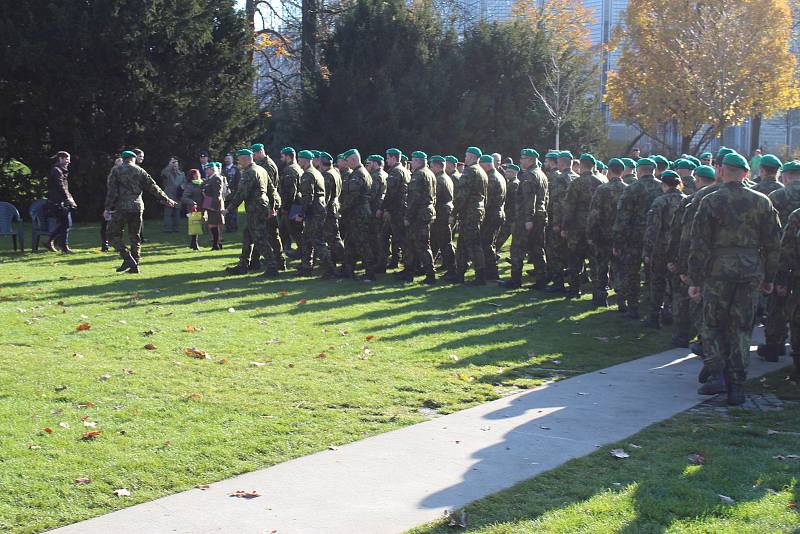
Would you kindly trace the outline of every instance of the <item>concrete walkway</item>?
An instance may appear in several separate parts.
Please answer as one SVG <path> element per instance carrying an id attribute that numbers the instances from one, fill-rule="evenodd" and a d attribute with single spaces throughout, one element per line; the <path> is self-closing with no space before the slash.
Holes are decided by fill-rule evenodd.
<path id="1" fill-rule="evenodd" d="M 474 408 L 212 484 L 209 489 L 187 491 L 56 530 L 58 534 L 201 533 L 265 534 L 324 533 L 371 534 L 398 533 L 440 517 L 446 512 L 551 469 L 571 459 L 592 453 L 598 446 L 621 440 L 652 424 L 683 411 L 705 400 L 695 393 L 700 361 L 678 348 L 513 395 Z M 767 364 L 752 354 L 749 375 L 751 379 L 790 364 L 790 358 L 782 357 L 779 364 Z M 248 500 L 228 496 L 236 490 L 258 490 L 263 496 Z"/>

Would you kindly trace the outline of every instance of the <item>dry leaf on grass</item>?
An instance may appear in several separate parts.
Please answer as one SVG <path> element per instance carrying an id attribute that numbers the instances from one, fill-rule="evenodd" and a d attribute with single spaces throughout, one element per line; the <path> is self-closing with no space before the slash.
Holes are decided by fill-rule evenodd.
<path id="1" fill-rule="evenodd" d="M 192 347 L 184 350 L 184 353 L 188 356 L 198 359 L 208 359 L 208 353 Z"/>
<path id="2" fill-rule="evenodd" d="M 85 322 L 79 324 L 76 329 L 78 331 L 86 331 L 90 330 L 91 326 L 89 322 Z"/>
<path id="3" fill-rule="evenodd" d="M 154 344 L 150 343 L 144 345 L 144 349 L 149 350 L 156 350 L 157 348 Z"/>
<path id="4" fill-rule="evenodd" d="M 55 393 L 56 392 L 59 392 L 67 389 L 67 386 L 65 385 L 59 385 L 54 388 Z"/>
<path id="5" fill-rule="evenodd" d="M 130 496 L 131 495 L 129 490 L 125 488 L 121 488 L 113 491 L 113 495 L 117 496 L 118 497 Z"/>
<path id="6" fill-rule="evenodd" d="M 374 337 L 373 335 L 369 335 L 365 337 L 366 341 L 370 341 L 375 338 Z"/>
<path id="7" fill-rule="evenodd" d="M 95 428 L 97 427 L 97 423 L 92 421 L 84 420 L 82 423 L 83 427 L 91 428 Z"/>
<path id="8" fill-rule="evenodd" d="M 210 488 L 210 485 L 208 484 L 198 484 L 194 486 L 196 489 L 205 490 Z"/>
<path id="9" fill-rule="evenodd" d="M 630 457 L 630 455 L 622 449 L 611 449 L 610 454 L 616 458 L 624 459 Z"/>
<path id="10" fill-rule="evenodd" d="M 238 490 L 228 495 L 231 497 L 250 499 L 259 497 L 262 495 L 256 490 L 252 490 L 248 491 L 242 490 Z"/>
<path id="11" fill-rule="evenodd" d="M 299 305 L 303 305 L 307 304 L 307 300 L 305 299 L 300 299 L 297 304 Z"/>
<path id="12" fill-rule="evenodd" d="M 111 375 L 107 373 L 104 374 L 98 377 L 98 380 L 103 381 L 108 381 L 111 377 Z"/>
<path id="13" fill-rule="evenodd" d="M 83 485 L 90 484 L 92 480 L 88 477 L 81 477 L 76 479 L 75 478 L 74 483 L 77 485 Z"/>
<path id="14" fill-rule="evenodd" d="M 58 426 L 62 428 L 69 429 L 70 427 L 70 425 L 68 423 L 64 422 L 59 422 Z"/>
<path id="15" fill-rule="evenodd" d="M 315 356 L 315 359 L 325 359 L 327 356 L 325 352 L 322 352 Z"/>
<path id="16" fill-rule="evenodd" d="M 31 450 L 37 450 L 41 449 L 41 446 L 34 444 L 29 444 L 28 447 Z"/>
<path id="17" fill-rule="evenodd" d="M 89 432 L 84 432 L 81 436 L 81 440 L 88 441 L 88 440 L 92 440 L 96 438 L 100 435 L 100 431 L 87 431 Z"/>
<path id="18" fill-rule="evenodd" d="M 191 333 L 199 332 L 200 331 L 205 330 L 201 327 L 197 327 L 193 325 L 188 325 L 184 328 L 184 332 Z"/>
<path id="19" fill-rule="evenodd" d="M 53 433 L 53 429 L 48 427 L 44 427 L 46 428 L 43 428 L 43 432 L 49 434 Z"/>
<path id="20" fill-rule="evenodd" d="M 264 362 L 260 362 L 252 361 L 254 362 L 250 362 L 250 365 L 254 367 L 259 367 L 264 366 L 267 364 Z"/>
<path id="21" fill-rule="evenodd" d="M 79 403 L 75 406 L 80 409 L 87 408 L 95 408 L 96 406 L 93 402 L 89 401 L 84 401 L 86 402 Z"/>
<path id="22" fill-rule="evenodd" d="M 457 378 L 462 381 L 469 382 L 475 381 L 475 377 L 467 374 L 465 373 L 457 373 Z"/>
<path id="23" fill-rule="evenodd" d="M 284 297 L 289 295 L 289 292 L 285 290 L 283 290 L 279 292 L 280 295 Z"/>
<path id="24" fill-rule="evenodd" d="M 185 397 L 184 398 L 185 401 L 198 401 L 202 398 L 201 394 L 195 392 L 190 394 Z"/>

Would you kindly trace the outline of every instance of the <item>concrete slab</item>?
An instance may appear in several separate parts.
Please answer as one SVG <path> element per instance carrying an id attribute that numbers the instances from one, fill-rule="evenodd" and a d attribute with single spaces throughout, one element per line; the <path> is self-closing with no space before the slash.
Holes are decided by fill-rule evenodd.
<path id="1" fill-rule="evenodd" d="M 52 531 L 59 534 L 210 534 L 224 533 L 249 534 L 276 533 L 377 534 L 400 532 L 442 516 L 446 512 L 594 451 L 599 446 L 624 439 L 647 426 L 695 406 L 706 398 L 696 395 L 696 376 L 702 363 L 683 349 L 675 349 L 537 388 L 416 425 L 212 484 L 208 491 L 192 490 L 145 503 Z M 765 363 L 753 355 L 748 376 L 755 377 L 791 364 L 786 356 L 778 364 Z M 231 498 L 228 494 L 241 489 L 259 491 L 264 496 L 250 500 Z M 753 342 L 762 337 L 758 331 Z"/>

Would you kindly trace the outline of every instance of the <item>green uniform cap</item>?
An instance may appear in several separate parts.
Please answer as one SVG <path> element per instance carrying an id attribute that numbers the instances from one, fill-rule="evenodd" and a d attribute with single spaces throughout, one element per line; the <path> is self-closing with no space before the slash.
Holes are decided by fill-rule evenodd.
<path id="1" fill-rule="evenodd" d="M 700 154 L 699 159 L 713 159 L 713 156 L 711 152 L 710 152 L 707 151 Z"/>
<path id="2" fill-rule="evenodd" d="M 692 162 L 695 166 L 696 167 L 700 165 L 701 165 L 701 163 L 699 159 L 693 156 L 686 156 L 686 157 L 682 159 L 685 159 Z"/>
<path id="3" fill-rule="evenodd" d="M 325 152 L 321 152 L 320 156 L 319 157 L 326 160 L 331 161 L 333 161 L 333 157 L 329 153 Z"/>
<path id="4" fill-rule="evenodd" d="M 396 148 L 390 148 L 386 150 L 386 154 L 388 155 L 395 156 L 400 156 L 402 155 L 402 151 Z"/>
<path id="5" fill-rule="evenodd" d="M 477 147 L 471 146 L 466 149 L 466 153 L 470 153 L 474 154 L 479 157 L 483 155 L 482 150 Z"/>
<path id="6" fill-rule="evenodd" d="M 680 177 L 675 171 L 669 170 L 665 170 L 661 175 L 660 180 L 670 186 L 677 186 L 681 181 Z"/>
<path id="7" fill-rule="evenodd" d="M 573 159 L 573 154 L 569 151 L 561 151 L 558 157 L 560 158 L 564 158 Z"/>
<path id="8" fill-rule="evenodd" d="M 622 170 L 626 166 L 622 159 L 616 158 L 611 158 L 608 163 L 608 167 L 612 169 L 613 170 Z"/>
<path id="9" fill-rule="evenodd" d="M 551 150 L 552 151 L 548 151 L 545 156 L 545 159 L 557 159 L 559 156 L 560 152 L 555 151 Z"/>
<path id="10" fill-rule="evenodd" d="M 251 150 L 254 152 L 261 150 L 264 150 L 264 145 L 260 143 L 256 143 L 251 146 Z"/>
<path id="11" fill-rule="evenodd" d="M 311 150 L 311 151 L 314 155 L 315 158 L 319 158 L 321 156 L 322 152 L 323 151 L 317 150 Z"/>
<path id="12" fill-rule="evenodd" d="M 345 156 L 341 153 L 337 155 L 336 158 L 337 162 L 339 160 L 345 159 Z"/>
<path id="13" fill-rule="evenodd" d="M 494 161 L 493 157 L 491 155 L 485 154 L 487 155 L 482 155 L 479 159 L 480 164 L 481 163 L 493 163 Z"/>
<path id="14" fill-rule="evenodd" d="M 136 157 L 136 153 L 130 150 L 126 150 L 121 153 L 121 156 L 123 159 L 128 158 L 134 158 Z"/>
<path id="15" fill-rule="evenodd" d="M 309 150 L 301 150 L 297 155 L 298 159 L 308 159 L 310 160 L 315 158 L 316 157 L 313 151 Z"/>
<path id="16" fill-rule="evenodd" d="M 695 169 L 694 173 L 696 177 L 701 177 L 710 180 L 716 180 L 716 173 L 714 168 L 708 165 L 701 165 Z"/>
<path id="17" fill-rule="evenodd" d="M 729 148 L 723 146 L 718 150 L 716 158 L 717 161 L 722 161 L 726 155 L 736 152 L 733 149 Z"/>
<path id="18" fill-rule="evenodd" d="M 213 166 L 219 169 L 222 169 L 223 166 L 221 162 L 213 162 Z"/>
<path id="19" fill-rule="evenodd" d="M 357 153 L 357 149 L 353 148 L 350 149 L 342 153 L 342 155 L 345 159 L 346 158 Z"/>
<path id="20" fill-rule="evenodd" d="M 739 168 L 744 170 L 749 171 L 750 169 L 749 165 L 746 159 L 741 155 L 734 151 L 728 154 L 723 158 L 722 162 L 724 165 Z"/>
<path id="21" fill-rule="evenodd" d="M 506 169 L 509 170 L 516 172 L 518 172 L 520 171 L 520 167 L 518 165 L 514 164 L 510 164 L 506 166 Z"/>
<path id="22" fill-rule="evenodd" d="M 401 157 L 401 161 L 406 162 L 409 160 L 408 156 L 404 154 L 402 154 Z"/>
<path id="23" fill-rule="evenodd" d="M 673 168 L 678 169 L 685 169 L 694 170 L 697 166 L 691 161 L 687 159 L 679 159 L 674 162 Z"/>
<path id="24" fill-rule="evenodd" d="M 445 158 L 439 155 L 435 155 L 430 158 L 430 162 L 436 162 L 445 163 Z"/>
<path id="25" fill-rule="evenodd" d="M 411 157 L 417 159 L 428 159 L 428 155 L 424 152 L 422 151 L 416 151 L 412 152 Z"/>
<path id="26" fill-rule="evenodd" d="M 596 164 L 599 170 L 607 170 L 607 167 L 604 162 L 598 160 L 597 159 Z"/>
<path id="27" fill-rule="evenodd" d="M 293 147 L 285 146 L 287 147 L 283 147 L 280 152 L 282 154 L 290 154 L 294 156 L 295 154 L 296 153 L 294 148 Z"/>
<path id="28" fill-rule="evenodd" d="M 531 148 L 523 148 L 520 153 L 521 158 L 522 157 L 526 157 L 539 158 L 539 154 L 535 149 Z"/>
<path id="29" fill-rule="evenodd" d="M 582 161 L 588 161 L 596 165 L 597 161 L 593 155 L 588 153 L 584 153 L 579 156 L 579 160 Z"/>
<path id="30" fill-rule="evenodd" d="M 761 167 L 768 167 L 776 169 L 780 168 L 782 164 L 781 160 L 776 156 L 772 154 L 767 154 L 762 157 L 760 163 Z"/>
<path id="31" fill-rule="evenodd" d="M 377 154 L 373 154 L 373 155 L 368 156 L 366 160 L 370 162 L 384 162 L 385 160 L 383 156 Z"/>
<path id="32" fill-rule="evenodd" d="M 445 161 L 450 163 L 457 164 L 458 162 L 458 158 L 452 155 L 445 156 Z"/>
<path id="33" fill-rule="evenodd" d="M 239 156 L 251 156 L 253 155 L 253 151 L 249 149 L 241 149 L 237 151 L 236 155 Z"/>
<path id="34" fill-rule="evenodd" d="M 782 170 L 785 171 L 795 172 L 800 171 L 800 160 L 793 160 L 787 162 L 782 166 Z"/>
<path id="35" fill-rule="evenodd" d="M 650 157 L 650 159 L 655 162 L 656 166 L 659 168 L 667 168 L 669 165 L 669 161 L 666 157 L 659 155 L 655 155 Z"/>
<path id="36" fill-rule="evenodd" d="M 656 167 L 656 165 L 655 161 L 651 158 L 642 158 L 637 161 L 636 165 L 637 167 L 642 166 Z"/>
<path id="37" fill-rule="evenodd" d="M 632 169 L 636 167 L 636 161 L 631 158 L 621 158 L 620 159 L 624 164 L 624 166 L 628 168 L 632 168 Z"/>

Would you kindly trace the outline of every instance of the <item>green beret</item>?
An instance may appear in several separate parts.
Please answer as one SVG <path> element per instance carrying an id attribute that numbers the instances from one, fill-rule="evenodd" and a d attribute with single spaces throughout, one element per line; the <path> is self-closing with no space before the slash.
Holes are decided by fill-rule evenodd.
<path id="1" fill-rule="evenodd" d="M 531 148 L 523 148 L 520 153 L 521 158 L 522 157 L 526 157 L 539 158 L 539 154 L 535 149 Z"/>
<path id="2" fill-rule="evenodd" d="M 608 163 L 608 167 L 612 168 L 614 170 L 622 170 L 626 166 L 622 159 L 616 158 L 611 158 Z"/>
<path id="3" fill-rule="evenodd" d="M 687 159 L 679 159 L 674 162 L 674 169 L 685 169 L 694 170 L 697 166 L 691 161 Z"/>
<path id="4" fill-rule="evenodd" d="M 744 170 L 749 171 L 750 169 L 749 165 L 746 159 L 741 155 L 734 151 L 724 156 L 722 163 L 727 166 L 739 168 Z"/>
<path id="5" fill-rule="evenodd" d="M 126 150 L 121 153 L 121 157 L 124 159 L 130 158 L 134 158 L 136 157 L 136 153 L 130 150 Z"/>
<path id="6" fill-rule="evenodd" d="M 296 153 L 294 148 L 289 146 L 285 146 L 287 147 L 283 147 L 280 151 L 281 154 L 290 154 L 294 156 Z"/>
<path id="7" fill-rule="evenodd" d="M 404 154 L 402 154 L 401 157 L 401 161 L 406 162 L 409 160 L 408 156 Z"/>
<path id="8" fill-rule="evenodd" d="M 477 147 L 471 146 L 466 149 L 466 153 L 471 153 L 479 157 L 483 155 L 482 150 Z"/>
<path id="9" fill-rule="evenodd" d="M 253 151 L 245 148 L 246 149 L 241 149 L 236 152 L 237 157 L 238 156 L 251 156 L 253 155 Z"/>
<path id="10" fill-rule="evenodd" d="M 309 150 L 301 150 L 297 155 L 298 159 L 308 159 L 310 160 L 315 158 L 316 157 L 313 151 Z"/>
<path id="11" fill-rule="evenodd" d="M 659 155 L 655 155 L 650 157 L 650 159 L 655 162 L 656 166 L 659 168 L 665 168 L 669 166 L 669 160 L 663 156 Z"/>
<path id="12" fill-rule="evenodd" d="M 223 166 L 221 162 L 213 162 L 212 165 L 217 168 L 220 169 L 222 169 L 222 165 Z"/>
<path id="13" fill-rule="evenodd" d="M 264 145 L 260 143 L 256 143 L 251 146 L 251 150 L 254 152 L 261 150 L 264 150 Z"/>
<path id="14" fill-rule="evenodd" d="M 699 159 L 693 156 L 689 155 L 682 159 L 685 159 L 692 162 L 695 166 L 696 167 L 700 165 L 701 163 Z"/>
<path id="15" fill-rule="evenodd" d="M 344 155 L 344 154 L 341 153 L 337 155 L 336 158 L 337 161 L 340 160 L 346 159 Z"/>
<path id="16" fill-rule="evenodd" d="M 558 157 L 560 158 L 564 158 L 573 159 L 573 154 L 569 151 L 561 151 Z"/>
<path id="17" fill-rule="evenodd" d="M 494 161 L 493 157 L 491 155 L 487 154 L 486 155 L 482 155 L 479 159 L 480 164 L 481 163 L 493 163 Z"/>
<path id="18" fill-rule="evenodd" d="M 411 153 L 411 157 L 415 159 L 428 159 L 428 154 L 422 151 L 415 151 Z"/>
<path id="19" fill-rule="evenodd" d="M 795 172 L 800 171 L 800 161 L 798 160 L 793 160 L 785 163 L 782 167 L 782 171 Z"/>
<path id="20" fill-rule="evenodd" d="M 402 151 L 396 148 L 390 148 L 386 150 L 386 154 L 388 155 L 395 156 L 400 156 L 402 155 Z"/>
<path id="21" fill-rule="evenodd" d="M 642 158 L 637 161 L 636 165 L 637 167 L 642 166 L 656 167 L 656 165 L 655 161 L 651 158 Z"/>
<path id="22" fill-rule="evenodd" d="M 350 149 L 342 153 L 343 158 L 347 158 L 357 153 L 358 152 L 357 149 L 353 148 Z"/>
<path id="23" fill-rule="evenodd" d="M 322 152 L 323 151 L 315 150 L 309 150 L 314 154 L 314 158 L 318 158 L 321 156 Z"/>
<path id="24" fill-rule="evenodd" d="M 452 155 L 445 156 L 445 161 L 450 163 L 457 164 L 458 162 L 458 158 Z"/>
<path id="25" fill-rule="evenodd" d="M 545 159 L 556 159 L 558 158 L 560 153 L 556 151 L 550 150 L 552 151 L 548 151 L 545 156 Z"/>
<path id="26" fill-rule="evenodd" d="M 430 158 L 430 162 L 434 162 L 445 163 L 445 158 L 439 155 L 435 155 L 431 157 Z"/>
<path id="27" fill-rule="evenodd" d="M 779 158 L 772 154 L 767 154 L 762 157 L 760 163 L 761 167 L 768 167 L 777 169 L 781 167 L 782 163 Z"/>
<path id="28" fill-rule="evenodd" d="M 604 162 L 598 160 L 597 159 L 596 164 L 599 170 L 607 170 L 607 167 Z"/>
<path id="29" fill-rule="evenodd" d="M 700 154 L 699 159 L 713 159 L 713 156 L 711 152 L 710 152 L 707 151 Z"/>
<path id="30" fill-rule="evenodd" d="M 660 177 L 660 180 L 670 186 L 677 186 L 681 181 L 680 176 L 675 172 L 671 170 L 667 170 L 662 173 Z"/>
<path id="31" fill-rule="evenodd" d="M 376 154 L 372 154 L 374 155 L 369 155 L 366 159 L 366 161 L 371 162 L 384 162 L 385 160 L 383 156 Z"/>
<path id="32" fill-rule="evenodd" d="M 630 168 L 635 168 L 636 166 L 636 161 L 631 158 L 621 158 L 620 159 L 623 163 L 625 167 Z"/>
<path id="33" fill-rule="evenodd" d="M 579 160 L 582 161 L 588 161 L 596 165 L 597 161 L 593 155 L 588 153 L 584 153 L 579 156 Z"/>
<path id="34" fill-rule="evenodd" d="M 520 171 L 520 167 L 518 165 L 514 164 L 510 164 L 506 166 L 506 169 L 509 170 L 516 172 L 518 172 Z"/>
<path id="35" fill-rule="evenodd" d="M 716 157 L 717 161 L 722 161 L 726 155 L 736 152 L 733 149 L 722 146 L 718 151 Z"/>
<path id="36" fill-rule="evenodd" d="M 716 180 L 716 173 L 714 168 L 708 165 L 701 165 L 695 169 L 694 173 L 696 177 L 704 178 L 710 180 Z"/>
<path id="37" fill-rule="evenodd" d="M 331 161 L 333 161 L 332 155 L 326 152 L 321 152 L 320 156 L 319 157 L 326 160 Z"/>

